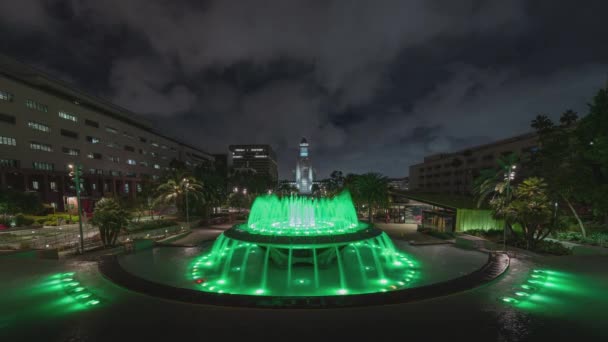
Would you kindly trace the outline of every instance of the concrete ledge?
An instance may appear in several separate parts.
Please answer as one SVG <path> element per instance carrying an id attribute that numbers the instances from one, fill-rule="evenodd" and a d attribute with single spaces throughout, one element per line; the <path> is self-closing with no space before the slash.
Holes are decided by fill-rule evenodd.
<path id="1" fill-rule="evenodd" d="M 594 255 L 608 255 L 608 248 L 599 247 L 597 246 L 592 246 L 578 245 L 572 247 L 572 254 L 575 255 L 589 255 L 587 256 Z"/>
<path id="2" fill-rule="evenodd" d="M 229 295 L 173 286 L 155 282 L 142 278 L 127 271 L 120 264 L 117 256 L 105 257 L 98 265 L 99 270 L 102 275 L 116 284 L 130 290 L 147 295 L 170 300 L 196 304 L 242 307 L 261 307 L 278 309 L 291 308 L 319 308 L 344 307 L 371 306 L 386 305 L 411 302 L 448 295 L 472 289 L 487 283 L 497 278 L 507 270 L 510 261 L 508 255 L 489 253 L 487 263 L 479 269 L 463 276 L 442 282 L 397 291 L 381 292 L 343 296 L 323 296 L 303 297 L 277 296 Z"/>
<path id="3" fill-rule="evenodd" d="M 190 231 L 185 231 L 185 232 L 174 235 L 160 240 L 156 241 L 156 245 L 162 245 L 171 244 L 171 242 L 175 241 L 184 237 L 190 234 L 192 232 Z"/>

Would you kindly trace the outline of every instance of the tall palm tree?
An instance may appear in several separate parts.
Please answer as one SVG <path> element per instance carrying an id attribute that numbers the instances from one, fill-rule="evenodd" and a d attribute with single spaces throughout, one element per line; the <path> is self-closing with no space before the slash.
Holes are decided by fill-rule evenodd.
<path id="1" fill-rule="evenodd" d="M 479 207 L 490 197 L 490 199 L 494 199 L 498 196 L 505 196 L 508 203 L 512 195 L 511 184 L 519 157 L 513 153 L 499 158 L 498 158 L 497 162 L 499 166 L 498 169 L 486 169 L 481 171 L 479 176 L 473 181 L 473 192 L 478 199 L 477 206 Z"/>
<path id="2" fill-rule="evenodd" d="M 203 186 L 202 183 L 195 178 L 183 172 L 175 172 L 163 183 L 157 187 L 158 196 L 156 200 L 162 203 L 173 203 L 182 215 L 186 213 L 186 195 L 188 200 L 192 198 L 199 203 L 204 200 Z"/>
<path id="3" fill-rule="evenodd" d="M 379 205 L 386 204 L 388 200 L 388 179 L 380 174 L 378 173 L 368 173 L 357 176 L 354 182 L 355 187 L 362 201 L 368 205 L 368 215 L 370 223 L 373 223 L 373 207 Z"/>

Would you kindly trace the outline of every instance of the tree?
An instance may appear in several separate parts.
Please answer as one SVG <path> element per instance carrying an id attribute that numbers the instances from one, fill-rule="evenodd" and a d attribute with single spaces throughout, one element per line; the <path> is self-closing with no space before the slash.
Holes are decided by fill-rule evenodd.
<path id="1" fill-rule="evenodd" d="M 203 186 L 197 179 L 183 172 L 174 172 L 165 181 L 157 187 L 157 192 L 158 194 L 157 201 L 161 203 L 171 203 L 175 205 L 179 213 L 184 217 L 186 213 L 186 206 L 188 203 L 188 214 L 196 207 L 195 203 L 201 204 L 201 201 L 204 200 L 202 190 L 203 192 Z M 186 202 L 186 196 L 188 196 L 188 202 Z"/>
<path id="2" fill-rule="evenodd" d="M 335 170 L 330 174 L 330 178 L 328 179 L 327 186 L 327 190 L 328 194 L 333 195 L 335 195 L 339 193 L 343 190 L 344 186 L 345 179 L 342 172 L 343 171 Z"/>
<path id="3" fill-rule="evenodd" d="M 551 207 L 551 202 L 547 193 L 547 185 L 542 178 L 532 177 L 524 180 L 517 186 L 514 192 L 514 200 L 506 206 L 505 211 L 507 217 L 512 221 L 520 224 L 525 236 L 527 249 L 534 249 L 537 243 L 547 237 L 554 227 L 551 223 L 552 212 Z"/>
<path id="4" fill-rule="evenodd" d="M 537 115 L 535 119 L 532 122 L 532 127 L 539 132 L 546 132 L 551 130 L 554 126 L 553 122 L 549 119 L 547 115 L 541 114 L 542 115 Z"/>
<path id="5" fill-rule="evenodd" d="M 568 110 L 561 115 L 560 119 L 560 123 L 561 125 L 566 127 L 570 127 L 574 125 L 578 119 L 578 114 L 569 108 Z"/>
<path id="6" fill-rule="evenodd" d="M 543 178 L 549 186 L 549 191 L 550 197 L 556 201 L 561 201 L 565 203 L 577 221 L 580 229 L 583 236 L 586 236 L 586 231 L 583 223 L 573 205 L 580 183 L 579 177 L 584 173 L 583 166 L 580 162 L 577 150 L 577 142 L 572 127 L 576 122 L 578 115 L 570 109 L 562 114 L 560 121 L 561 125 L 550 130 L 537 130 L 541 147 L 540 152 L 529 163 L 528 168 L 533 169 L 533 173 Z"/>
<path id="7" fill-rule="evenodd" d="M 355 180 L 354 184 L 360 198 L 368 207 L 368 215 L 370 223 L 373 223 L 373 207 L 380 205 L 386 205 L 388 200 L 388 179 L 380 174 L 376 173 L 367 173 L 362 175 L 358 175 Z"/>
<path id="8" fill-rule="evenodd" d="M 91 223 L 99 228 L 100 236 L 104 247 L 113 246 L 121 230 L 123 230 L 129 222 L 129 212 L 116 200 L 112 198 L 104 198 L 96 203 L 93 219 L 92 217 Z"/>
<path id="9" fill-rule="evenodd" d="M 294 193 L 297 193 L 298 191 L 297 187 L 289 183 L 285 182 L 283 182 L 278 186 L 277 191 L 278 195 L 283 196 L 288 196 Z"/>
<path id="10" fill-rule="evenodd" d="M 592 208 L 594 216 L 602 220 L 605 225 L 608 225 L 608 184 L 608 89 L 600 89 L 589 106 L 589 114 L 581 119 L 574 132 L 577 140 L 576 153 L 579 159 L 581 173 L 578 178 L 579 181 L 576 195 L 578 199 L 586 203 Z"/>

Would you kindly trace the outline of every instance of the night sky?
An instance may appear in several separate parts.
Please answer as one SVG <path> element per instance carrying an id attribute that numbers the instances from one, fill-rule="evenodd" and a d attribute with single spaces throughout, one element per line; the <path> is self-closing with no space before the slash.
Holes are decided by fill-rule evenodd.
<path id="1" fill-rule="evenodd" d="M 593 94 L 606 83 L 608 72 L 608 1 L 502 0 L 372 0 L 281 0 L 153 1 L 149 0 L 59 1 L 0 1 L 0 52 L 32 65 L 90 92 L 152 119 L 162 130 L 211 152 L 227 152 L 228 144 L 249 143 L 270 143 L 278 152 L 281 178 L 291 178 L 300 136 L 306 136 L 311 144 L 313 164 L 321 178 L 335 169 L 356 173 L 376 171 L 392 177 L 407 176 L 409 165 L 421 161 L 424 155 L 449 151 L 529 131 L 529 122 L 536 114 L 545 113 L 555 119 L 568 108 L 584 113 Z"/>

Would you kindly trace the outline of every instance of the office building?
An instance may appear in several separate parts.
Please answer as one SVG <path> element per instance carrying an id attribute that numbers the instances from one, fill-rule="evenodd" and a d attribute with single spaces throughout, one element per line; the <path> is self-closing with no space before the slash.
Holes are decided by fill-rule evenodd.
<path id="1" fill-rule="evenodd" d="M 528 133 L 451 153 L 444 153 L 426 156 L 423 163 L 410 166 L 409 173 L 410 190 L 420 192 L 470 194 L 472 189 L 473 179 L 479 175 L 482 169 L 499 167 L 497 161 L 499 157 L 515 153 L 521 156 L 537 151 L 538 145 L 538 137 L 536 133 Z"/>
<path id="2" fill-rule="evenodd" d="M 87 94 L 66 83 L 56 80 L 32 68 L 0 55 L 0 187 L 23 191 L 31 191 L 39 193 L 44 202 L 62 210 L 68 198 L 75 194 L 68 175 L 68 164 L 81 164 L 84 172 L 84 183 L 83 192 L 85 200 L 92 200 L 105 196 L 137 196 L 143 181 L 157 178 L 170 168 L 170 164 L 174 159 L 189 167 L 213 162 L 213 157 L 205 151 L 162 134 L 154 130 L 151 123 L 131 112 L 102 99 Z"/>
<path id="3" fill-rule="evenodd" d="M 404 177 L 402 178 L 389 178 L 388 180 L 388 184 L 390 188 L 397 190 L 408 190 L 409 188 L 409 177 Z"/>
<path id="4" fill-rule="evenodd" d="M 249 144 L 247 145 L 230 145 L 229 148 L 232 158 L 232 169 L 236 171 L 244 171 L 249 170 L 258 174 L 268 174 L 275 184 L 278 180 L 278 169 L 276 155 L 274 151 L 270 145 L 262 144 Z"/>

